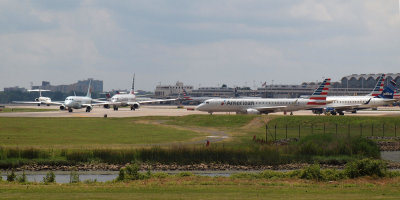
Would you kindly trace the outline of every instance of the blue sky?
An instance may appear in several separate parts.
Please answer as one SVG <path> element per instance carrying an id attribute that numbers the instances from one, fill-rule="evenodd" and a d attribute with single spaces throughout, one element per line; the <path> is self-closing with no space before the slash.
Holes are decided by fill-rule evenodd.
<path id="1" fill-rule="evenodd" d="M 327 1 L 309 0 L 246 0 L 213 0 L 191 1 L 184 0 L 106 1 L 73 1 L 38 0 L 34 1 L 2 0 L 0 4 L 0 88 L 19 85 L 28 88 L 31 82 L 38 86 L 43 79 L 55 84 L 67 84 L 90 77 L 104 80 L 105 89 L 122 89 L 129 88 L 132 74 L 136 72 L 136 85 L 138 89 L 153 90 L 157 84 L 174 84 L 177 80 L 196 86 L 214 86 L 224 83 L 232 86 L 259 85 L 263 81 L 286 84 L 298 84 L 304 81 L 320 80 L 324 77 L 330 77 L 335 81 L 346 75 L 357 73 L 397 73 L 400 66 L 400 18 L 398 0 L 331 0 Z"/>

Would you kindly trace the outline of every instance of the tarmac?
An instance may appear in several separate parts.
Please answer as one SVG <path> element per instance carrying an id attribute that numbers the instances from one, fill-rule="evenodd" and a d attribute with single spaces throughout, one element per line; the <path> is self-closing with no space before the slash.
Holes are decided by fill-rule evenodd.
<path id="1" fill-rule="evenodd" d="M 177 108 L 177 106 L 152 105 L 150 106 L 143 106 L 139 109 L 132 111 L 128 108 L 119 108 L 118 112 L 111 109 L 107 109 L 100 107 L 94 107 L 91 112 L 85 112 L 85 109 L 77 109 L 70 113 L 65 110 L 38 112 L 10 112 L 0 113 L 0 117 L 104 117 L 104 116 L 117 118 L 128 117 L 158 116 L 181 116 L 197 114 L 209 115 L 208 113 L 199 111 L 194 111 L 194 106 L 186 106 L 183 108 Z M 384 108 L 380 108 L 376 111 L 372 110 L 359 111 L 355 114 L 347 112 L 345 112 L 345 116 L 400 116 L 400 107 L 386 107 Z M 6 107 L 11 108 L 29 108 L 52 109 L 58 109 L 58 107 L 52 106 L 10 106 L 6 105 Z M 293 113 L 296 116 L 310 116 L 315 115 L 311 111 L 307 110 L 303 110 L 301 111 L 297 111 Z M 268 114 L 271 115 L 283 115 L 283 112 L 281 112 Z M 234 115 L 236 113 L 227 113 L 213 113 L 216 114 L 230 114 Z"/>

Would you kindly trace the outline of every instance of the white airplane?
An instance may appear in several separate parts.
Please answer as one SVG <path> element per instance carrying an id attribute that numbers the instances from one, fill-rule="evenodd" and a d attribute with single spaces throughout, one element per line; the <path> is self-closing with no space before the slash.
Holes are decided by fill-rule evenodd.
<path id="1" fill-rule="evenodd" d="M 359 110 L 371 108 L 392 104 L 398 100 L 394 98 L 394 92 L 396 87 L 396 83 L 392 80 L 386 87 L 383 87 L 384 81 L 384 74 L 379 79 L 376 86 L 372 92 L 368 95 L 364 96 L 337 96 L 329 97 L 328 95 L 327 101 L 331 102 L 324 108 L 317 110 L 319 111 L 314 110 L 314 113 L 323 113 L 321 112 L 329 113 L 333 115 L 339 114 L 340 115 L 344 115 L 344 111 L 348 111 L 354 113 L 355 113 Z"/>
<path id="2" fill-rule="evenodd" d="M 88 89 L 87 94 L 86 96 L 68 96 L 65 100 L 64 102 L 60 102 L 56 104 L 59 105 L 60 105 L 60 110 L 63 110 L 68 109 L 69 113 L 73 111 L 73 109 L 77 109 L 86 108 L 86 112 L 90 112 L 95 105 L 103 105 L 98 103 L 93 103 L 94 100 L 91 97 L 91 80 L 90 80 Z"/>
<path id="3" fill-rule="evenodd" d="M 215 112 L 235 112 L 239 114 L 265 114 L 282 111 L 286 113 L 290 111 L 292 116 L 294 110 L 295 111 L 318 107 L 325 106 L 327 102 L 326 99 L 330 85 L 330 79 L 325 79 L 321 84 L 308 99 L 296 98 L 275 99 L 271 98 L 253 99 L 211 99 L 207 100 L 203 103 L 196 107 L 196 110 L 203 111 L 207 112 L 211 114 Z"/>
<path id="4" fill-rule="evenodd" d="M 110 101 L 101 102 L 100 104 L 104 105 L 104 108 L 110 108 L 111 105 L 115 111 L 117 111 L 119 107 L 128 106 L 130 106 L 131 110 L 135 110 L 140 108 L 141 104 L 155 103 L 158 102 L 165 102 L 179 100 L 177 99 L 153 99 L 139 100 L 137 99 L 134 91 L 134 87 L 135 75 L 133 77 L 132 87 L 131 90 L 129 94 L 116 94 L 110 98 Z"/>
<path id="5" fill-rule="evenodd" d="M 39 97 L 34 99 L 36 100 L 32 102 L 26 101 L 13 101 L 13 103 L 22 104 L 38 104 L 36 105 L 41 106 L 43 104 L 48 106 L 53 105 L 54 102 L 51 101 L 51 98 L 42 96 L 42 92 L 51 91 L 49 90 L 36 89 L 34 90 L 28 90 L 28 92 L 39 92 Z"/>

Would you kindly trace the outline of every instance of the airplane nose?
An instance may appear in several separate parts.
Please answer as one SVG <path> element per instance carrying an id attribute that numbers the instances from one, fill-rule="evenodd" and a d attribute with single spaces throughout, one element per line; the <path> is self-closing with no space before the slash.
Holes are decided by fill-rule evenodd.
<path id="1" fill-rule="evenodd" d="M 202 111 L 203 106 L 204 108 L 204 103 L 201 104 L 195 107 L 195 110 Z"/>

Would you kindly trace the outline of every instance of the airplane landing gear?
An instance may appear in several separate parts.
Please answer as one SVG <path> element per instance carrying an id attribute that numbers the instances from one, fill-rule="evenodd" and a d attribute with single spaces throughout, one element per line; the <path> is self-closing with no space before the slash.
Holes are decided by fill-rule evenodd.
<path id="1" fill-rule="evenodd" d="M 337 112 L 335 111 L 331 111 L 331 115 L 337 115 Z"/>
<path id="2" fill-rule="evenodd" d="M 344 115 L 344 112 L 342 111 L 337 113 L 339 113 L 339 115 Z"/>
<path id="3" fill-rule="evenodd" d="M 293 112 L 290 112 L 290 115 L 293 116 Z"/>
<path id="4" fill-rule="evenodd" d="M 113 109 L 114 111 L 118 111 L 118 107 L 116 106 L 114 106 Z"/>
<path id="5" fill-rule="evenodd" d="M 69 113 L 73 112 L 72 108 L 68 108 L 68 112 L 71 112 Z"/>
<path id="6" fill-rule="evenodd" d="M 134 106 L 131 106 L 131 110 L 135 111 L 135 110 Z"/>
<path id="7" fill-rule="evenodd" d="M 86 107 L 86 112 L 90 112 L 91 110 L 91 108 L 90 107 Z"/>

